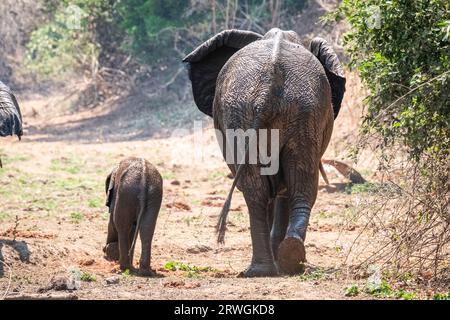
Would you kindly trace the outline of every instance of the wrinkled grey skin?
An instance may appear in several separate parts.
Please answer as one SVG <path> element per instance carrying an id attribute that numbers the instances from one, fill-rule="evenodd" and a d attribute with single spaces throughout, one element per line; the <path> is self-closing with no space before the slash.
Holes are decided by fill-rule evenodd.
<path id="1" fill-rule="evenodd" d="M 296 32 L 272 29 L 263 37 L 258 34 L 236 30 L 226 31 L 207 41 L 184 59 L 188 64 L 195 102 L 201 111 L 213 116 L 215 128 L 223 132 L 227 129 L 280 129 L 280 170 L 275 176 L 261 176 L 259 165 L 228 165 L 235 176 L 237 187 L 242 191 L 249 210 L 253 251 L 252 263 L 242 274 L 247 277 L 272 276 L 280 273 L 296 273 L 300 271 L 300 262 L 306 261 L 304 243 L 310 214 L 317 195 L 320 160 L 328 145 L 332 132 L 334 118 L 339 110 L 345 88 L 345 80 L 337 57 L 332 49 L 323 39 L 315 38 L 308 49 L 304 48 Z M 231 198 L 232 189 L 223 210 L 219 226 L 219 241 L 224 237 L 226 216 Z"/>
<path id="2" fill-rule="evenodd" d="M 160 209 L 162 198 L 162 180 L 161 176 L 155 167 L 147 161 L 143 159 L 131 157 L 123 160 L 108 176 L 105 182 L 107 197 L 106 204 L 109 208 L 110 216 L 107 239 L 104 249 L 106 260 L 119 260 L 121 270 L 133 269 L 133 263 L 134 245 L 139 231 L 142 247 L 139 268 L 139 275 L 150 276 L 154 274 L 150 267 L 151 253 L 151 247 L 158 214 Z"/>
<path id="3" fill-rule="evenodd" d="M 23 134 L 22 123 L 22 117 L 20 109 L 16 99 L 10 88 L 0 81 L 0 136 L 4 136 L 17 135 L 20 140 Z M 1 157 L 0 159 L 0 169 L 2 166 Z"/>

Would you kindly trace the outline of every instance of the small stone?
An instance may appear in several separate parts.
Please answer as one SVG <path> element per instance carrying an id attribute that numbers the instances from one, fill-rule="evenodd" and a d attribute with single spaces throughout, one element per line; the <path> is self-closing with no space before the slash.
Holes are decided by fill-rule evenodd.
<path id="1" fill-rule="evenodd" d="M 186 250 L 188 253 L 195 254 L 211 251 L 212 249 L 211 247 L 204 245 L 196 245 L 192 247 L 191 247 Z"/>
<path id="2" fill-rule="evenodd" d="M 118 284 L 120 281 L 120 277 L 116 276 L 112 276 L 110 277 L 105 279 L 107 285 L 109 285 Z"/>
<path id="3" fill-rule="evenodd" d="M 176 180 L 175 180 L 171 181 L 172 186 L 173 185 L 177 185 L 177 186 L 181 184 L 180 181 Z"/>
<path id="4" fill-rule="evenodd" d="M 49 284 L 45 288 L 41 288 L 40 287 L 39 292 L 45 292 L 51 290 L 59 291 L 68 290 L 76 290 L 80 289 L 80 282 L 74 275 L 70 274 L 71 275 L 61 275 L 55 276 L 51 279 Z"/>

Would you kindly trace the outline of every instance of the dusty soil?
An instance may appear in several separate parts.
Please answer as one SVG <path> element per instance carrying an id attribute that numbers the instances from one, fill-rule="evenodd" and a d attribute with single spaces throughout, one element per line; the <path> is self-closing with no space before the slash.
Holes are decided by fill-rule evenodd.
<path id="1" fill-rule="evenodd" d="M 81 276 L 80 287 L 73 292 L 82 299 L 346 299 L 344 288 L 353 284 L 363 285 L 365 280 L 357 280 L 348 274 L 344 264 L 349 246 L 360 231 L 360 226 L 344 224 L 344 220 L 351 210 L 354 196 L 348 193 L 348 182 L 328 168 L 329 187 L 320 180 L 320 191 L 313 212 L 306 243 L 308 265 L 304 275 L 251 279 L 237 278 L 238 274 L 248 266 L 251 256 L 251 245 L 247 209 L 241 193 L 236 191 L 232 204 L 225 245 L 216 244 L 215 225 L 226 194 L 232 182 L 211 130 L 206 130 L 199 143 L 194 143 L 194 134 L 181 132 L 170 137 L 171 129 L 180 127 L 177 123 L 171 127 L 165 124 L 166 114 L 162 106 L 153 108 L 134 101 L 124 106 L 119 99 L 102 108 L 74 112 L 57 106 L 65 98 L 54 97 L 38 97 L 22 102 L 27 131 L 21 143 L 12 138 L 1 140 L 1 150 L 4 167 L 0 172 L 0 259 L 5 265 L 0 264 L 0 299 L 4 293 L 35 293 L 49 289 L 49 284 L 55 276 L 73 274 Z M 164 198 L 154 238 L 152 265 L 159 275 L 154 278 L 143 278 L 119 272 L 117 264 L 104 260 L 102 249 L 106 236 L 108 217 L 105 205 L 104 179 L 114 165 L 125 156 L 143 156 L 157 166 L 164 178 Z M 344 155 L 346 143 L 353 143 L 359 119 L 360 106 L 347 104 L 343 107 L 327 157 L 339 159 Z M 358 164 L 358 170 L 370 179 L 373 168 L 368 160 Z M 349 94 L 360 91 L 349 85 Z M 372 298 L 362 293 L 356 298 Z M 211 129 L 211 124 L 205 120 L 204 126 Z M 177 266 L 179 270 L 171 270 L 170 265 Z"/>

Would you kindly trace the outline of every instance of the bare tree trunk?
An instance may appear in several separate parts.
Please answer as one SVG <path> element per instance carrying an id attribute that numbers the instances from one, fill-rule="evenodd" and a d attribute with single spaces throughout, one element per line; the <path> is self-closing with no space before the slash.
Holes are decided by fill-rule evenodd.
<path id="1" fill-rule="evenodd" d="M 271 8 L 272 12 L 272 19 L 271 26 L 273 27 L 277 27 L 279 22 L 279 17 L 281 4 L 282 0 L 271 0 L 270 3 Z"/>
<path id="2" fill-rule="evenodd" d="M 233 8 L 233 13 L 232 24 L 231 28 L 234 28 L 235 26 L 236 15 L 237 13 L 238 7 L 239 3 L 238 5 L 238 0 L 235 0 Z"/>
<path id="3" fill-rule="evenodd" d="M 230 0 L 227 0 L 226 3 L 225 21 L 225 29 L 228 29 L 229 27 L 229 16 L 230 4 Z"/>
<path id="4" fill-rule="evenodd" d="M 215 34 L 217 33 L 216 18 L 216 0 L 212 0 L 212 33 Z"/>

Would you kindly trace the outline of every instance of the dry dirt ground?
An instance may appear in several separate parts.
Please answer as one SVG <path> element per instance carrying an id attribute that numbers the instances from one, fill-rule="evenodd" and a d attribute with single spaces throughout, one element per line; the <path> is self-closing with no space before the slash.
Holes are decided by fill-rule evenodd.
<path id="1" fill-rule="evenodd" d="M 225 196 L 232 182 L 211 131 L 206 130 L 198 143 L 194 143 L 194 135 L 181 132 L 176 136 L 169 136 L 170 130 L 154 132 L 141 131 L 159 119 L 159 126 L 165 128 L 160 117 L 155 120 L 155 113 L 167 117 L 164 107 L 153 109 L 149 106 L 120 105 L 120 100 L 112 103 L 107 107 L 73 113 L 57 107 L 65 100 L 60 97 L 33 97 L 22 101 L 27 130 L 23 140 L 3 139 L 0 144 L 4 168 L 0 170 L 0 259 L 6 263 L 0 266 L 0 299 L 4 293 L 32 294 L 46 288 L 54 276 L 71 274 L 80 279 L 80 287 L 73 292 L 81 299 L 346 299 L 344 288 L 353 284 L 364 285 L 364 280 L 356 280 L 348 275 L 343 265 L 349 246 L 360 230 L 360 226 L 344 224 L 345 217 L 350 214 L 355 197 L 347 181 L 328 168 L 329 186 L 320 181 L 320 190 L 310 223 L 306 244 L 308 264 L 304 275 L 251 279 L 237 278 L 238 274 L 247 267 L 251 257 L 251 245 L 247 209 L 241 193 L 237 191 L 233 199 L 225 245 L 216 244 L 215 226 Z M 159 275 L 154 278 L 143 278 L 119 272 L 117 264 L 104 260 L 102 250 L 106 236 L 108 217 L 105 201 L 104 179 L 114 165 L 125 156 L 143 156 L 157 166 L 164 178 L 164 198 L 154 238 L 152 265 Z M 350 142 L 355 135 L 361 106 L 347 104 L 343 107 L 327 157 L 337 159 L 345 154 L 345 141 Z M 363 161 L 357 167 L 370 180 L 373 168 Z M 361 292 L 356 298 L 373 298 Z M 355 89 L 350 84 L 349 95 Z M 194 154 L 201 154 L 202 159 L 196 158 Z"/>

